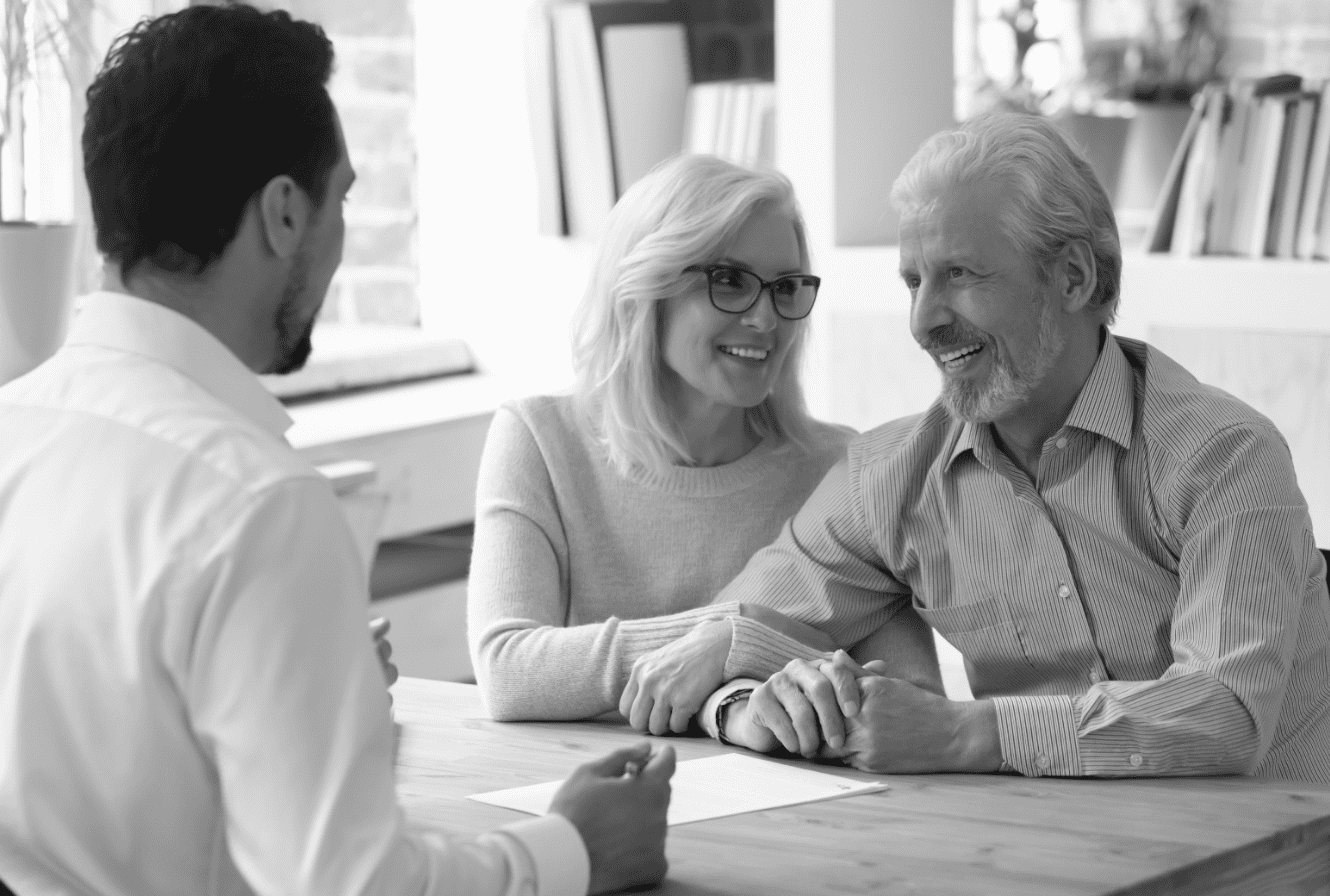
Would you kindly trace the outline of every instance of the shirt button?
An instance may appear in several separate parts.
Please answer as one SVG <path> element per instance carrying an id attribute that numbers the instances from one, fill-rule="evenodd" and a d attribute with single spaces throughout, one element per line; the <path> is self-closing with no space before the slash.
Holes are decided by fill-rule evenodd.
<path id="1" fill-rule="evenodd" d="M 1057 449 L 1062 449 L 1066 447 L 1067 443 L 1067 439 L 1064 437 L 1060 437 L 1055 441 L 1055 445 Z"/>
<path id="2" fill-rule="evenodd" d="M 1129 757 L 1129 761 L 1132 767 L 1137 768 L 1141 767 L 1144 761 L 1143 756 L 1138 753 L 1134 753 Z"/>
<path id="3" fill-rule="evenodd" d="M 1050 765 L 1050 761 L 1047 755 L 1040 754 L 1036 759 L 1036 766 L 1041 770 L 1047 770 Z"/>
<path id="4" fill-rule="evenodd" d="M 1098 683 L 1102 681 L 1103 677 L 1097 668 L 1091 668 L 1089 672 L 1089 678 L 1092 683 Z"/>
<path id="5" fill-rule="evenodd" d="M 1057 591 L 1057 595 L 1062 598 L 1069 598 L 1071 595 L 1071 589 L 1066 583 L 1059 583 Z"/>

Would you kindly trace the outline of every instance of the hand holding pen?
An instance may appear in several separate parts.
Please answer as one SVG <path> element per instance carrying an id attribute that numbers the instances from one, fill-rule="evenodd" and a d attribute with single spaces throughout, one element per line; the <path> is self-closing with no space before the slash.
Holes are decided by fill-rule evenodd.
<path id="1" fill-rule="evenodd" d="M 644 741 L 633 747 L 622 749 L 576 769 L 555 795 L 549 810 L 565 817 L 579 830 L 591 861 L 591 894 L 659 883 L 668 868 L 664 855 L 666 816 L 670 798 L 670 779 L 675 769 L 675 753 L 669 745 L 653 752 L 650 743 Z"/>

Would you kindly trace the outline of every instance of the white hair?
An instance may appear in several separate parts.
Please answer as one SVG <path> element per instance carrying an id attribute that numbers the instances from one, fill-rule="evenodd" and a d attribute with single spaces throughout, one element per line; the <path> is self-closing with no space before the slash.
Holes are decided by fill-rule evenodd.
<path id="1" fill-rule="evenodd" d="M 1083 155 L 1072 145 L 1054 122 L 1032 114 L 995 112 L 983 114 L 928 139 L 906 165 L 892 187 L 891 202 L 905 214 L 937 198 L 951 185 L 997 179 L 1011 190 L 1003 223 L 1017 246 L 1038 265 L 1041 272 L 1071 241 L 1084 240 L 1094 256 L 1097 281 L 1090 302 L 1102 324 L 1112 324 L 1119 300 L 1122 261 L 1120 242 L 1111 201 Z"/>

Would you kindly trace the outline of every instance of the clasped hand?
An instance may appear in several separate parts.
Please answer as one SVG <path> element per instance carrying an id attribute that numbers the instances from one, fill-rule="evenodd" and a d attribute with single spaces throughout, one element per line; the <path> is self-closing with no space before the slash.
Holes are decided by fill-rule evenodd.
<path id="1" fill-rule="evenodd" d="M 958 703 L 900 679 L 884 677 L 885 665 L 877 661 L 861 666 L 840 650 L 832 659 L 811 663 L 796 659 L 755 691 L 726 734 L 737 742 L 764 753 L 780 746 L 809 758 L 839 759 L 860 770 L 876 773 L 914 773 L 948 771 L 995 771 L 1001 760 L 993 705 L 985 701 Z"/>

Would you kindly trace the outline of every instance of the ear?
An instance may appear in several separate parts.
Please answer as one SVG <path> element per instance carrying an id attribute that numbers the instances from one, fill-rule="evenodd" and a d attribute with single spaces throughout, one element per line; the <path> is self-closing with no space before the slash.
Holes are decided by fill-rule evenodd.
<path id="1" fill-rule="evenodd" d="M 279 175 L 268 182 L 259 193 L 258 208 L 266 248 L 279 258 L 286 259 L 294 256 L 302 241 L 313 211 L 313 205 L 305 191 L 288 175 Z"/>
<path id="2" fill-rule="evenodd" d="M 1077 313 L 1089 305 L 1097 284 L 1097 274 L 1094 256 L 1088 243 L 1083 240 L 1073 240 L 1065 246 L 1059 255 L 1055 269 L 1055 282 L 1058 289 L 1058 300 L 1066 313 Z"/>

